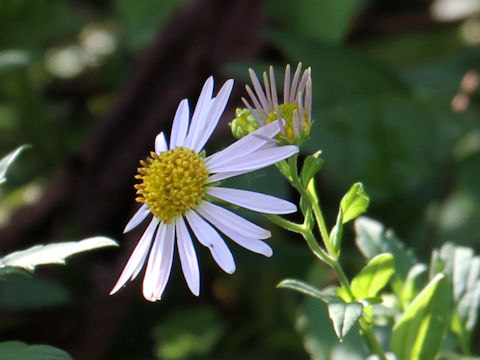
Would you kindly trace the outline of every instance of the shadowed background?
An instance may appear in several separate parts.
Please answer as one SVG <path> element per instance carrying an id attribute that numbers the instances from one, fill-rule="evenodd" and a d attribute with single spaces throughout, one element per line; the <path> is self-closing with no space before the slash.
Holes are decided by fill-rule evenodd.
<path id="1" fill-rule="evenodd" d="M 302 240 L 272 228 L 274 257 L 267 259 L 231 245 L 239 268 L 233 276 L 221 273 L 205 249 L 198 247 L 201 272 L 201 297 L 191 296 L 176 263 L 163 300 L 150 305 L 141 296 L 141 277 L 114 296 L 107 296 L 144 228 L 123 236 L 122 229 L 136 208 L 133 177 L 139 160 L 146 157 L 158 132 L 169 131 L 177 103 L 188 97 L 192 108 L 207 76 L 214 75 L 217 89 L 229 77 L 237 81 L 223 119 L 207 149 L 210 153 L 233 141 L 227 126 L 240 102 L 249 65 L 261 72 L 272 63 L 280 77 L 285 64 L 312 66 L 315 123 L 303 153 L 322 149 L 326 163 L 318 179 L 328 223 L 333 224 L 339 200 L 353 182 L 362 181 L 372 201 L 368 215 L 395 229 L 401 238 L 427 260 L 432 248 L 447 240 L 477 248 L 480 213 L 480 146 L 477 91 L 480 32 L 479 3 L 460 1 L 402 1 L 348 0 L 255 1 L 251 0 L 87 1 L 0 1 L 0 153 L 5 154 L 24 142 L 32 145 L 10 169 L 7 183 L 0 189 L 0 250 L 3 254 L 39 243 L 72 240 L 99 234 L 116 238 L 121 247 L 87 254 L 71 259 L 66 267 L 39 269 L 36 288 L 12 284 L 1 291 L 12 296 L 0 295 L 1 317 L 0 340 L 18 339 L 30 343 L 46 343 L 66 350 L 76 359 L 280 359 L 335 358 L 335 339 L 321 306 L 274 287 L 283 277 L 310 277 L 312 281 L 325 286 L 332 278 L 325 268 L 316 265 Z M 230 184 L 296 200 L 274 168 L 232 180 Z M 362 260 L 346 236 L 345 268 L 357 269 Z M 262 217 L 249 214 L 250 218 L 266 227 L 273 228 Z"/>

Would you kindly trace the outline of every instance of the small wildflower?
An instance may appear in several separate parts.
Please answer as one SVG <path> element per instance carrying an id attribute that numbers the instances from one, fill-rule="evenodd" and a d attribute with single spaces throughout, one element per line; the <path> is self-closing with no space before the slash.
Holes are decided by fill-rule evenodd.
<path id="1" fill-rule="evenodd" d="M 279 144 L 294 144 L 299 145 L 305 141 L 309 136 L 311 125 L 312 86 L 311 75 L 311 69 L 309 68 L 302 72 L 301 69 L 302 65 L 299 63 L 294 74 L 292 80 L 290 72 L 290 65 L 286 66 L 283 91 L 283 102 L 278 101 L 277 91 L 274 74 L 273 67 L 270 67 L 269 74 L 263 72 L 263 88 L 255 72 L 251 68 L 249 71 L 254 91 L 247 84 L 246 89 L 248 94 L 253 105 L 245 99 L 242 99 L 246 107 L 241 113 L 243 117 L 238 117 L 231 123 L 232 131 L 236 137 L 241 137 L 243 133 L 248 132 L 248 129 L 242 128 L 243 118 L 253 117 L 260 126 L 277 121 L 280 126 L 281 131 L 277 138 Z"/>
<path id="2" fill-rule="evenodd" d="M 233 273 L 236 267 L 233 257 L 220 232 L 248 250 L 267 256 L 272 256 L 272 249 L 263 240 L 271 236 L 270 232 L 222 207 L 213 203 L 216 199 L 255 211 L 273 214 L 284 214 L 296 211 L 296 205 L 269 195 L 248 191 L 217 186 L 221 180 L 256 170 L 276 163 L 298 152 L 297 146 L 271 147 L 272 139 L 280 130 L 274 123 L 258 129 L 215 154 L 205 157 L 203 148 L 217 125 L 226 105 L 233 86 L 233 80 L 227 80 L 216 97 L 212 97 L 214 79 L 210 77 L 205 83 L 190 121 L 188 100 L 181 101 L 174 117 L 169 146 L 163 133 L 158 134 L 155 141 L 155 152 L 151 152 L 146 161 L 141 161 L 136 178 L 140 181 L 135 187 L 138 195 L 136 199 L 142 205 L 125 227 L 125 232 L 130 231 L 151 215 L 151 219 L 111 293 L 117 292 L 126 282 L 135 278 L 147 262 L 143 285 L 143 296 L 151 302 L 161 298 L 169 278 L 176 244 L 184 277 L 191 292 L 198 297 L 200 290 L 200 280 L 198 262 L 191 233 L 207 248 L 218 265 L 227 273 Z"/>

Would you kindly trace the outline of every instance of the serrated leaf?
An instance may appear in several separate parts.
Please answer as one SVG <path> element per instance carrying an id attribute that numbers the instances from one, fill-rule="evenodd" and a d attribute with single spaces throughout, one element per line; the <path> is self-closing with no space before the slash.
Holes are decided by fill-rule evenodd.
<path id="1" fill-rule="evenodd" d="M 335 332 L 338 338 L 342 341 L 344 337 L 352 328 L 360 318 L 363 313 L 363 306 L 359 303 L 355 302 L 349 303 L 339 302 L 336 302 L 328 304 L 328 309 L 329 317 L 332 321 Z"/>
<path id="2" fill-rule="evenodd" d="M 65 264 L 67 258 L 75 254 L 76 254 L 104 247 L 119 246 L 113 239 L 99 236 L 85 239 L 77 242 L 70 242 L 56 243 L 45 245 L 37 245 L 25 250 L 14 252 L 0 259 L 0 264 L 3 266 L 7 266 L 20 267 L 30 271 L 34 270 L 36 266 L 48 264 Z"/>
<path id="3" fill-rule="evenodd" d="M 447 279 L 444 274 L 437 274 L 417 296 L 409 306 L 394 326 L 391 341 L 391 347 L 397 356 L 398 360 L 434 360 L 440 349 L 450 320 L 452 300 L 451 297 L 451 290 Z"/>
<path id="4" fill-rule="evenodd" d="M 352 292 L 357 299 L 359 299 L 375 297 L 382 288 L 387 285 L 388 282 L 395 271 L 395 262 L 392 254 L 386 253 L 375 256 L 369 262 L 352 281 L 351 286 Z"/>
<path id="5" fill-rule="evenodd" d="M 344 196 L 341 201 L 340 205 L 343 215 L 343 224 L 356 218 L 365 212 L 368 207 L 370 201 L 369 196 L 365 193 L 363 185 L 360 183 L 355 183 Z"/>
<path id="6" fill-rule="evenodd" d="M 279 288 L 283 288 L 293 290 L 314 298 L 318 299 L 323 302 L 327 304 L 341 301 L 340 298 L 326 291 L 322 291 L 302 281 L 294 279 L 286 279 L 282 281 L 276 286 Z"/>
<path id="7" fill-rule="evenodd" d="M 71 356 L 65 351 L 46 345 L 29 345 L 19 341 L 7 341 L 5 342 L 0 342 L 0 352 L 2 360 L 68 360 L 72 360 Z"/>
<path id="8" fill-rule="evenodd" d="M 304 161 L 302 169 L 300 175 L 301 180 L 305 187 L 307 186 L 310 181 L 321 168 L 322 168 L 324 160 L 320 158 L 322 151 L 318 151 L 311 155 L 307 156 Z"/>
<path id="9" fill-rule="evenodd" d="M 6 181 L 6 174 L 8 169 L 12 164 L 14 161 L 23 150 L 28 147 L 27 145 L 23 145 L 11 152 L 0 160 L 0 184 L 1 184 Z"/>

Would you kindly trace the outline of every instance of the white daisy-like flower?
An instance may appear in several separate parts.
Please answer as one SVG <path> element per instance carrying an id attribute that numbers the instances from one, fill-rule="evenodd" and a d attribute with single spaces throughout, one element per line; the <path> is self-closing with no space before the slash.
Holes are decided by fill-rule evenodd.
<path id="1" fill-rule="evenodd" d="M 227 273 L 233 273 L 236 268 L 232 254 L 220 234 L 221 233 L 248 250 L 267 256 L 272 256 L 272 249 L 263 240 L 271 236 L 270 232 L 211 201 L 216 199 L 255 211 L 272 214 L 283 214 L 295 212 L 297 207 L 290 202 L 268 195 L 249 191 L 218 186 L 221 180 L 263 168 L 285 159 L 298 152 L 298 147 L 291 145 L 278 147 L 272 139 L 280 130 L 277 124 L 271 124 L 261 128 L 212 155 L 205 157 L 203 149 L 215 128 L 225 108 L 233 86 L 233 80 L 228 80 L 213 98 L 213 78 L 209 77 L 204 85 L 190 121 L 189 106 L 187 99 L 180 102 L 173 121 L 169 146 L 163 133 L 156 136 L 154 150 L 138 170 L 137 201 L 143 204 L 126 225 L 124 232 L 128 232 L 150 217 L 149 223 L 110 294 L 117 292 L 126 282 L 135 278 L 147 262 L 143 285 L 143 296 L 150 301 L 160 300 L 168 281 L 172 266 L 175 246 L 178 252 L 184 277 L 191 292 L 198 297 L 200 290 L 200 277 L 197 257 L 191 234 L 204 246 L 208 248 L 216 263 Z"/>
<path id="2" fill-rule="evenodd" d="M 247 84 L 246 89 L 252 103 L 243 98 L 246 109 L 237 109 L 237 117 L 231 124 L 234 135 L 239 138 L 259 127 L 277 121 L 281 129 L 281 133 L 276 137 L 280 144 L 295 144 L 299 145 L 309 136 L 311 124 L 312 90 L 311 69 L 307 68 L 302 75 L 302 64 L 299 63 L 292 79 L 289 65 L 286 66 L 283 88 L 283 102 L 278 96 L 273 67 L 270 66 L 269 75 L 264 71 L 263 76 L 263 87 L 254 70 L 249 69 L 250 76 L 254 91 Z"/>

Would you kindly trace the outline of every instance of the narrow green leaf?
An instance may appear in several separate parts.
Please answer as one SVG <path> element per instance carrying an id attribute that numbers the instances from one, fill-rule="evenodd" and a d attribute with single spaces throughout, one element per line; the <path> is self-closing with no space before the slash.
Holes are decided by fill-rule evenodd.
<path id="1" fill-rule="evenodd" d="M 342 341 L 345 336 L 351 329 L 361 317 L 363 312 L 363 307 L 360 303 L 354 302 L 350 303 L 336 302 L 328 304 L 328 310 L 329 316 L 333 324 L 335 332 L 338 338 Z"/>
<path id="2" fill-rule="evenodd" d="M 447 278 L 442 274 L 437 274 L 417 296 L 397 322 L 393 329 L 391 341 L 391 347 L 397 356 L 398 360 L 431 360 L 435 359 L 441 347 L 450 319 L 452 302 L 451 291 Z"/>
<path id="3" fill-rule="evenodd" d="M 340 205 L 343 215 L 343 223 L 345 223 L 356 218 L 365 212 L 368 207 L 370 201 L 369 196 L 365 193 L 363 185 L 360 183 L 355 183 L 350 189 L 344 196 L 341 201 Z"/>
<path id="4" fill-rule="evenodd" d="M 302 169 L 300 175 L 301 180 L 305 187 L 307 186 L 310 181 L 315 175 L 321 169 L 323 165 L 323 161 L 320 157 L 322 153 L 321 151 L 317 151 L 317 152 L 311 155 L 307 156 L 304 161 Z"/>
<path id="5" fill-rule="evenodd" d="M 375 297 L 382 288 L 387 285 L 388 282 L 395 271 L 395 262 L 392 254 L 386 253 L 375 256 L 369 262 L 352 281 L 351 286 L 352 292 L 357 299 L 368 298 Z"/>
<path id="6" fill-rule="evenodd" d="M 4 342 L 0 342 L 0 352 L 2 360 L 72 360 L 71 356 L 64 351 L 47 345 L 28 345 L 19 341 L 8 341 Z"/>
<path id="7" fill-rule="evenodd" d="M 341 208 L 340 208 L 338 212 L 336 223 L 332 229 L 331 233 L 330 234 L 330 240 L 334 246 L 334 248 L 336 251 L 336 256 L 339 257 L 341 248 L 341 243 L 343 235 L 343 212 Z"/>
<path id="8" fill-rule="evenodd" d="M 36 266 L 47 264 L 65 264 L 67 258 L 75 254 L 105 247 L 118 246 L 118 244 L 112 239 L 104 237 L 92 237 L 76 242 L 70 242 L 56 243 L 45 245 L 37 245 L 25 250 L 14 252 L 0 259 L 1 266 L 7 266 L 20 267 L 30 271 L 34 270 Z"/>
<path id="9" fill-rule="evenodd" d="M 6 181 L 6 174 L 8 169 L 14 161 L 23 150 L 28 147 L 27 145 L 23 145 L 11 152 L 0 160 L 0 184 L 1 184 Z"/>
<path id="10" fill-rule="evenodd" d="M 317 299 L 327 304 L 333 303 L 341 301 L 341 299 L 333 294 L 326 291 L 322 291 L 302 281 L 294 279 L 286 279 L 282 281 L 276 286 L 279 288 L 283 288 L 293 290 Z"/>

